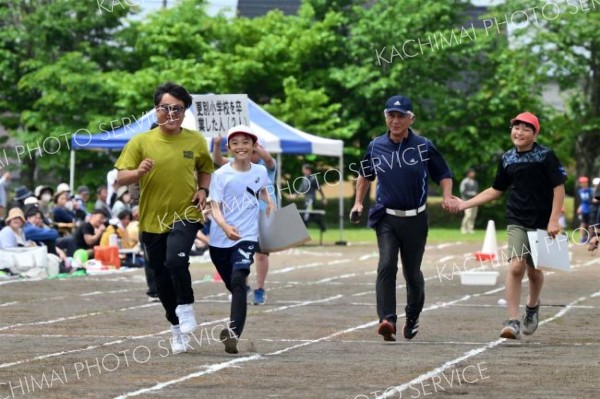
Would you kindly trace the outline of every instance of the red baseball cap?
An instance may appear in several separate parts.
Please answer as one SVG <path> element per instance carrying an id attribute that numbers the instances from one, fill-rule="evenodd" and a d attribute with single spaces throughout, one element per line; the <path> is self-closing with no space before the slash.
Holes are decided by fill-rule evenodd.
<path id="1" fill-rule="evenodd" d="M 537 117 L 533 114 L 529 112 L 523 112 L 525 113 L 521 113 L 511 120 L 511 126 L 515 124 L 515 122 L 519 121 L 520 122 L 524 122 L 533 125 L 535 129 L 535 133 L 539 133 L 540 129 L 540 125 Z"/>

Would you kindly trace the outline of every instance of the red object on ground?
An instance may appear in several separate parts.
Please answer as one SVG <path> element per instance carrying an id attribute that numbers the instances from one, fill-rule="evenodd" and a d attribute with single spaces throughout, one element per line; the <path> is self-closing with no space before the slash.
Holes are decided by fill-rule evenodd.
<path id="1" fill-rule="evenodd" d="M 121 263 L 119 255 L 119 248 L 116 246 L 107 246 L 103 247 L 99 246 L 94 246 L 94 259 L 102 262 L 103 265 L 108 265 L 113 266 L 117 268 L 121 268 Z"/>
<path id="2" fill-rule="evenodd" d="M 494 253 L 490 253 L 476 252 L 474 255 L 476 260 L 481 261 L 488 261 L 493 260 L 496 258 L 496 254 Z"/>

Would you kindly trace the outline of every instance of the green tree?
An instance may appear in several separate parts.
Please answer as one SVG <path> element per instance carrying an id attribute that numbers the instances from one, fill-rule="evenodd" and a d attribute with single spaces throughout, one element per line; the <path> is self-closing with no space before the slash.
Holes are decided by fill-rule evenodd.
<path id="1" fill-rule="evenodd" d="M 575 169 L 577 175 L 597 176 L 600 160 L 600 39 L 597 34 L 600 28 L 600 8 L 597 2 L 558 1 L 549 6 L 542 0 L 519 2 L 511 0 L 500 10 L 511 17 L 516 10 L 525 10 L 527 17 L 520 12 L 520 21 L 515 18 L 515 45 L 519 51 L 530 53 L 537 66 L 537 74 L 544 83 L 557 82 L 566 97 L 566 109 L 562 112 L 557 112 L 548 125 L 556 132 L 555 143 L 560 152 L 567 154 L 571 160 L 576 160 Z"/>
<path id="2" fill-rule="evenodd" d="M 101 8 L 97 2 L 84 2 L 73 0 L 54 0 L 36 1 L 4 0 L 0 6 L 0 70 L 3 77 L 0 89 L 0 107 L 4 111 L 0 116 L 0 122 L 10 134 L 21 142 L 23 148 L 14 148 L 15 153 L 23 152 L 18 158 L 24 184 L 31 186 L 37 171 L 42 175 L 60 165 L 66 165 L 68 151 L 63 150 L 66 143 L 63 136 L 62 147 L 53 156 L 43 150 L 44 141 L 50 153 L 57 150 L 58 143 L 55 139 L 46 140 L 51 136 L 55 137 L 87 127 L 90 120 L 94 115 L 112 107 L 112 97 L 98 83 L 102 72 L 118 68 L 123 53 L 118 36 L 123 23 L 123 18 L 133 11 L 126 3 L 120 3 L 109 10 Z M 67 177 L 66 168 L 62 167 L 61 177 Z"/>
<path id="3" fill-rule="evenodd" d="M 483 117 L 481 109 L 488 106 L 480 100 L 491 93 L 481 92 L 482 83 L 494 75 L 496 63 L 488 61 L 484 55 L 496 46 L 501 47 L 499 41 L 484 36 L 469 26 L 462 28 L 468 1 L 444 1 L 425 3 L 413 0 L 399 2 L 393 1 L 379 1 L 369 8 L 355 7 L 351 10 L 359 16 L 349 30 L 348 59 L 345 65 L 336 69 L 333 76 L 339 83 L 338 93 L 332 97 L 343 98 L 344 120 L 357 122 L 359 128 L 353 140 L 357 157 L 372 138 L 384 132 L 383 105 L 388 96 L 400 93 L 412 99 L 417 119 L 414 128 L 432 139 L 448 157 L 451 165 L 460 171 L 466 167 L 468 162 L 480 162 L 482 158 L 473 141 L 485 147 L 490 139 L 497 144 L 496 136 L 482 135 L 480 127 L 489 125 L 489 120 L 471 121 L 474 115 Z M 464 118 L 469 108 L 474 112 L 469 119 Z M 470 141 L 464 144 L 463 135 Z M 479 70 L 486 63 L 486 70 Z"/>

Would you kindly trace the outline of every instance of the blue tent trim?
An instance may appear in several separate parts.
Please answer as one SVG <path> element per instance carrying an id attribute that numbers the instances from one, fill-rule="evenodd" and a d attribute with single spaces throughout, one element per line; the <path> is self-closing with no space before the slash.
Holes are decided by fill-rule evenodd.
<path id="1" fill-rule="evenodd" d="M 294 154 L 314 154 L 341 157 L 343 152 L 343 141 L 323 138 L 302 132 L 279 120 L 267 112 L 252 100 L 248 99 L 248 109 L 251 126 L 256 132 L 258 136 L 266 140 L 266 149 L 273 153 Z M 104 130 L 99 133 L 89 135 L 79 134 L 75 135 L 70 139 L 73 150 L 121 150 L 132 137 L 149 130 L 152 123 L 157 120 L 153 109 L 134 122 L 116 129 Z M 192 112 L 188 110 L 186 114 L 186 119 L 192 117 Z M 211 145 L 213 140 L 207 139 Z"/>

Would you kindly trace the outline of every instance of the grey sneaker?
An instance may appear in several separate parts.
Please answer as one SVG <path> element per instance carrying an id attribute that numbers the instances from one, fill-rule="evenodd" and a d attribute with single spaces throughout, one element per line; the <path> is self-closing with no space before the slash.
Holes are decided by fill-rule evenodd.
<path id="1" fill-rule="evenodd" d="M 508 320 L 503 323 L 504 327 L 501 332 L 501 336 L 502 338 L 513 339 L 520 339 L 520 324 L 519 320 L 514 319 L 512 320 Z"/>
<path id="2" fill-rule="evenodd" d="M 540 301 L 538 301 L 538 305 L 536 307 L 532 308 L 526 305 L 525 312 L 522 319 L 523 327 L 523 331 L 522 329 L 523 334 L 529 335 L 533 334 L 536 330 L 538 326 L 539 312 L 540 305 Z"/>

